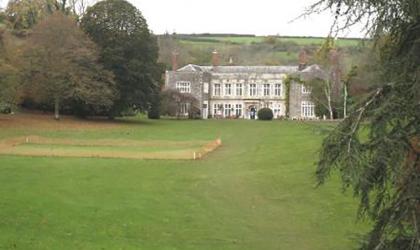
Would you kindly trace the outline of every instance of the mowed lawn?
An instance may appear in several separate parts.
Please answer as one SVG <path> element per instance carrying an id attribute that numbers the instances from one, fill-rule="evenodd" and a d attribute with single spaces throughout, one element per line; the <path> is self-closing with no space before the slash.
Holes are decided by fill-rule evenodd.
<path id="1" fill-rule="evenodd" d="M 1 127 L 0 139 L 16 136 L 35 135 L 58 138 L 91 139 L 171 140 L 175 141 L 222 139 L 224 145 L 201 160 L 142 160 L 0 156 L 0 249 L 315 249 L 352 249 L 356 247 L 355 237 L 366 230 L 366 226 L 355 221 L 357 204 L 350 194 L 343 195 L 337 179 L 317 189 L 314 174 L 317 155 L 324 132 L 330 125 L 323 124 L 279 121 L 268 122 L 233 120 L 185 121 L 168 120 L 152 121 L 136 118 L 120 125 L 100 127 L 99 121 L 91 128 L 60 129 L 25 126 Z"/>

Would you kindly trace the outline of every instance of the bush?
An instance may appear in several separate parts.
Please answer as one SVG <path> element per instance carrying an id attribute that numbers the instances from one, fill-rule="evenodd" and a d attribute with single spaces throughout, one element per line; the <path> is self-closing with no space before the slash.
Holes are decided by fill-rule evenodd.
<path id="1" fill-rule="evenodd" d="M 263 108 L 257 111 L 259 112 L 257 113 L 259 121 L 260 120 L 272 120 L 274 115 L 273 116 L 273 111 L 269 108 Z"/>

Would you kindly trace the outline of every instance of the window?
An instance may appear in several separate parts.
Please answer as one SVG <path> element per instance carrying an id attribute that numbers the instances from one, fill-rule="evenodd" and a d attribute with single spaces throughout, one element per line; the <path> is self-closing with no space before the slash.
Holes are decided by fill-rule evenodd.
<path id="1" fill-rule="evenodd" d="M 177 82 L 176 83 L 176 89 L 181 93 L 191 93 L 191 83 L 188 81 L 179 81 Z"/>
<path id="2" fill-rule="evenodd" d="M 214 84 L 214 94 L 213 92 L 214 96 L 220 96 L 221 94 L 221 85 L 219 84 Z"/>
<path id="3" fill-rule="evenodd" d="M 203 88 L 203 92 L 207 94 L 208 92 L 209 94 L 209 83 L 204 83 Z"/>
<path id="4" fill-rule="evenodd" d="M 275 119 L 277 119 L 281 117 L 281 105 L 279 104 L 275 104 L 277 105 L 273 105 L 273 114 Z"/>
<path id="5" fill-rule="evenodd" d="M 216 116 L 221 116 L 223 111 L 223 104 L 214 104 L 213 109 L 213 115 Z"/>
<path id="6" fill-rule="evenodd" d="M 274 87 L 274 95 L 277 96 L 281 96 L 282 88 L 282 84 L 275 84 Z"/>
<path id="7" fill-rule="evenodd" d="M 189 111 L 189 103 L 181 103 L 180 108 L 180 114 L 186 116 L 188 115 Z"/>
<path id="8" fill-rule="evenodd" d="M 305 94 L 310 94 L 312 90 L 312 88 L 308 86 L 302 85 L 302 93 Z"/>
<path id="9" fill-rule="evenodd" d="M 264 96 L 269 96 L 270 94 L 270 84 L 264 84 L 263 87 L 263 92 Z"/>
<path id="10" fill-rule="evenodd" d="M 228 96 L 232 95 L 232 84 L 225 84 L 225 95 Z"/>
<path id="11" fill-rule="evenodd" d="M 236 96 L 242 96 L 243 95 L 243 91 L 242 84 L 236 84 Z"/>
<path id="12" fill-rule="evenodd" d="M 255 84 L 250 84 L 249 87 L 249 96 L 256 96 L 257 94 L 257 85 Z"/>
<path id="13" fill-rule="evenodd" d="M 302 117 L 310 118 L 315 117 L 315 105 L 311 102 L 307 101 L 303 101 L 301 104 L 301 113 Z"/>
<path id="14" fill-rule="evenodd" d="M 235 116 L 237 117 L 241 117 L 242 115 L 242 104 L 236 104 L 235 107 Z"/>
<path id="15" fill-rule="evenodd" d="M 231 104 L 225 104 L 224 109 L 224 116 L 226 117 L 230 117 L 232 113 L 232 111 L 233 109 Z"/>

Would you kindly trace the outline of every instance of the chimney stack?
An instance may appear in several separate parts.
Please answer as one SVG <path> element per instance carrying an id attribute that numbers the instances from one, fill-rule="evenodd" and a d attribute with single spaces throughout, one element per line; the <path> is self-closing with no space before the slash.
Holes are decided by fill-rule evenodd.
<path id="1" fill-rule="evenodd" d="M 303 48 L 300 52 L 298 57 L 299 61 L 299 65 L 298 69 L 301 70 L 305 69 L 307 65 L 308 61 L 307 54 L 305 50 Z"/>
<path id="2" fill-rule="evenodd" d="M 178 69 L 178 58 L 179 54 L 176 50 L 172 52 L 172 70 L 175 71 Z"/>
<path id="3" fill-rule="evenodd" d="M 220 61 L 219 52 L 218 54 L 217 50 L 214 50 L 212 53 L 212 66 L 215 67 L 219 66 Z"/>

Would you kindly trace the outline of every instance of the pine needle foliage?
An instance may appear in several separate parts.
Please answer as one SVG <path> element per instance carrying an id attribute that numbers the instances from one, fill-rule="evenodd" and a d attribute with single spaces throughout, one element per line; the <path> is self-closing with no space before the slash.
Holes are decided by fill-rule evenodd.
<path id="1" fill-rule="evenodd" d="M 352 189 L 355 195 L 361 201 L 358 213 L 360 218 L 370 218 L 373 222 L 373 226 L 360 245 L 360 249 L 420 249 L 420 0 L 321 0 L 312 6 L 310 12 L 319 12 L 331 8 L 337 13 L 334 28 L 342 29 L 363 21 L 375 43 L 373 49 L 379 53 L 381 86 L 371 90 L 369 96 L 355 107 L 353 112 L 324 140 L 316 173 L 319 184 L 323 184 L 334 171 L 338 171 L 345 189 Z"/>

